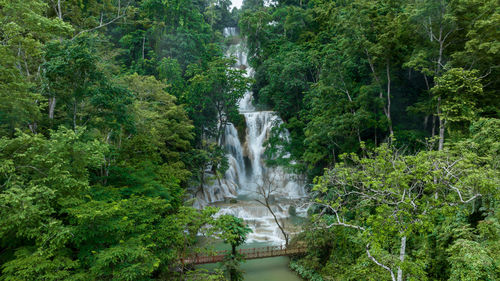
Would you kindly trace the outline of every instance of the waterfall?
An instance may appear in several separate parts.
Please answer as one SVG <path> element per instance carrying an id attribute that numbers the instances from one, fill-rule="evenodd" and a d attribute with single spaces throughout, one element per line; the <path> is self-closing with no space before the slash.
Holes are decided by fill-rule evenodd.
<path id="1" fill-rule="evenodd" d="M 226 127 L 224 139 L 224 144 L 229 162 L 229 167 L 222 179 L 212 179 L 203 184 L 203 192 L 198 192 L 196 198 L 196 206 L 214 205 L 220 208 L 219 214 L 231 214 L 243 218 L 254 231 L 249 236 L 249 241 L 281 243 L 284 239 L 269 210 L 255 200 L 259 198 L 258 188 L 266 184 L 271 184 L 276 187 L 272 194 L 273 206 L 273 211 L 281 221 L 289 218 L 289 210 L 292 206 L 296 209 L 298 214 L 305 214 L 306 209 L 301 207 L 297 199 L 305 198 L 304 184 L 299 182 L 296 175 L 290 174 L 280 167 L 266 167 L 263 155 L 265 150 L 264 143 L 269 138 L 272 128 L 282 124 L 282 120 L 273 111 L 257 111 L 252 104 L 253 99 L 252 92 L 248 91 L 239 102 L 239 110 L 245 120 L 246 125 L 245 142 L 241 143 L 237 130 L 234 125 L 229 123 Z M 247 77 L 253 75 L 253 70 L 248 66 L 247 55 L 243 40 L 239 40 L 238 44 L 233 44 L 229 47 L 226 55 L 237 57 L 237 63 L 234 67 L 246 70 Z M 236 28 L 226 28 L 223 33 L 227 37 L 233 37 L 238 36 Z M 233 199 L 238 203 L 227 203 Z"/>

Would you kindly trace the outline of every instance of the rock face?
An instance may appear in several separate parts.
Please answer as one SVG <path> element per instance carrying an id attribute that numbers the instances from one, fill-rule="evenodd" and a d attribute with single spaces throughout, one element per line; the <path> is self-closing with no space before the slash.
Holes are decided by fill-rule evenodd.
<path id="1" fill-rule="evenodd" d="M 285 172 L 281 167 L 266 167 L 263 156 L 265 150 L 264 143 L 268 138 L 272 128 L 281 125 L 282 121 L 273 111 L 257 111 L 252 104 L 253 96 L 249 90 L 239 102 L 239 110 L 246 122 L 245 137 L 243 143 L 238 136 L 238 132 L 233 124 L 228 124 L 225 131 L 224 142 L 229 162 L 229 168 L 226 172 L 224 178 L 219 180 L 213 179 L 204 184 L 202 192 L 198 192 L 196 198 L 196 206 L 201 207 L 208 205 L 215 205 L 221 207 L 220 214 L 232 214 L 244 219 L 254 231 L 249 237 L 249 241 L 269 241 L 282 242 L 283 238 L 269 210 L 256 201 L 259 197 L 259 188 L 272 186 L 273 210 L 281 220 L 286 220 L 289 216 L 289 209 L 294 207 L 299 215 L 305 213 L 305 209 L 298 206 L 299 199 L 305 197 L 304 185 L 297 180 L 297 176 Z M 227 56 L 235 56 L 239 62 L 234 67 L 246 70 L 246 75 L 253 76 L 253 71 L 247 64 L 247 53 L 241 39 L 228 48 Z M 236 28 L 226 28 L 223 33 L 227 37 L 239 37 Z M 229 198 L 238 198 L 237 204 L 225 203 Z M 284 139 L 288 137 L 285 131 Z"/>

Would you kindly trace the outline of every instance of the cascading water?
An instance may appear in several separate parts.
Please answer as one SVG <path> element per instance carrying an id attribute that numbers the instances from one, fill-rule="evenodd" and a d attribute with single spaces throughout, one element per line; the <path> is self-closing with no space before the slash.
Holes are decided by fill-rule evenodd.
<path id="1" fill-rule="evenodd" d="M 298 215 L 305 213 L 305 208 L 301 208 L 299 199 L 305 197 L 304 185 L 299 182 L 296 175 L 286 173 L 281 167 L 267 167 L 263 158 L 265 149 L 264 144 L 268 138 L 273 127 L 282 124 L 281 120 L 273 111 L 257 111 L 252 104 L 253 98 L 252 94 L 249 90 L 240 101 L 239 110 L 245 119 L 246 127 L 246 132 L 244 140 L 240 141 L 237 130 L 233 124 L 228 124 L 225 129 L 224 144 L 229 162 L 229 167 L 222 179 L 213 179 L 203 185 L 203 191 L 197 193 L 197 205 L 201 207 L 208 205 L 214 205 L 220 208 L 219 214 L 232 214 L 245 220 L 254 232 L 248 236 L 248 242 L 265 242 L 282 243 L 284 238 L 272 215 L 266 207 L 255 200 L 263 198 L 259 191 L 263 188 L 273 188 L 271 198 L 273 211 L 280 221 L 285 222 L 290 216 L 290 208 L 295 209 Z M 237 68 L 246 70 L 246 75 L 253 76 L 253 70 L 248 66 L 246 50 L 242 40 L 237 40 L 239 42 L 228 47 L 227 56 L 237 57 Z M 239 37 L 236 28 L 225 28 L 224 36 L 231 39 Z M 286 224 L 287 231 L 294 232 L 293 228 Z"/>

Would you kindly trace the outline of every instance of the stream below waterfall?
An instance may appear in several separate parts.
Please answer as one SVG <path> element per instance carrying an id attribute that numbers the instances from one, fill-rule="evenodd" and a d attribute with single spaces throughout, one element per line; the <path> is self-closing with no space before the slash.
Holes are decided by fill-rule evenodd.
<path id="1" fill-rule="evenodd" d="M 306 216 L 307 208 L 307 196 L 299 176 L 286 172 L 282 167 L 268 167 L 265 162 L 264 155 L 265 149 L 264 145 L 270 134 L 273 127 L 281 125 L 282 121 L 274 112 L 258 110 L 254 107 L 252 92 L 248 91 L 240 101 L 239 106 L 239 111 L 245 121 L 245 128 L 236 128 L 233 124 L 228 123 L 224 133 L 223 144 L 227 152 L 229 167 L 222 179 L 216 181 L 213 177 L 203 185 L 202 192 L 197 192 L 195 206 L 202 208 L 206 206 L 215 206 L 219 208 L 219 214 L 230 214 L 242 218 L 252 230 L 242 248 L 260 246 L 285 244 L 284 237 L 275 220 L 275 215 L 287 232 L 292 235 L 300 231 L 300 222 Z M 288 281 L 301 280 L 296 274 L 288 269 L 288 256 L 253 260 L 243 263 L 242 268 L 245 272 L 245 280 L 272 281 L 284 280 Z M 237 64 L 233 67 L 245 70 L 247 76 L 251 77 L 254 73 L 247 61 L 247 53 L 244 40 L 240 38 L 236 28 L 225 28 L 224 35 L 231 44 L 228 48 L 226 56 L 237 58 Z M 263 205 L 256 200 L 262 199 L 262 189 L 272 190 L 269 197 L 271 203 L 272 213 Z M 280 137 L 288 138 L 288 131 Z"/>
<path id="2" fill-rule="evenodd" d="M 303 281 L 297 274 L 289 269 L 288 265 L 289 261 L 289 257 L 274 257 L 270 258 L 258 259 L 244 261 L 239 268 L 244 271 L 244 281 Z M 242 249 L 266 246 L 270 244 L 266 242 L 253 242 L 251 243 L 247 243 L 241 246 Z M 230 246 L 221 242 L 217 242 L 214 246 L 214 250 L 230 250 Z M 212 270 L 218 267 L 218 264 L 206 264 L 197 266 L 197 267 Z"/>

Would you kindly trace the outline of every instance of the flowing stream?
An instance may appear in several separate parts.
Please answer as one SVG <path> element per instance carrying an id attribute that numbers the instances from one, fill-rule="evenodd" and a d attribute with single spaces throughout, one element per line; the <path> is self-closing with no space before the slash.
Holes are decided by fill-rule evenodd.
<path id="1" fill-rule="evenodd" d="M 273 127 L 278 126 L 282 123 L 281 119 L 272 111 L 257 110 L 253 104 L 252 92 L 248 91 L 240 101 L 239 110 L 245 121 L 245 128 L 238 128 L 229 123 L 226 127 L 223 142 L 226 149 L 229 162 L 229 168 L 222 179 L 213 178 L 205 183 L 201 192 L 197 192 L 195 204 L 200 208 L 208 205 L 220 207 L 219 214 L 231 214 L 244 219 L 252 230 L 247 239 L 247 243 L 244 247 L 251 245 L 277 245 L 285 243 L 284 237 L 271 212 L 263 205 L 256 200 L 263 200 L 262 190 L 270 192 L 270 200 L 273 212 L 289 234 L 299 232 L 298 220 L 306 214 L 304 184 L 299 180 L 297 175 L 287 173 L 282 167 L 269 167 L 265 165 L 264 153 L 265 149 L 264 145 L 270 134 Z M 247 261 L 242 267 L 246 272 L 245 280 L 274 281 L 284 280 L 288 281 L 302 280 L 288 270 L 286 257 L 279 257 L 260 260 Z M 253 76 L 253 70 L 249 67 L 247 53 L 244 41 L 240 39 L 236 28 L 225 28 L 224 33 L 225 37 L 231 42 L 226 55 L 237 58 L 237 64 L 233 67 L 246 70 L 246 76 Z M 286 131 L 281 137 L 289 138 Z"/>

